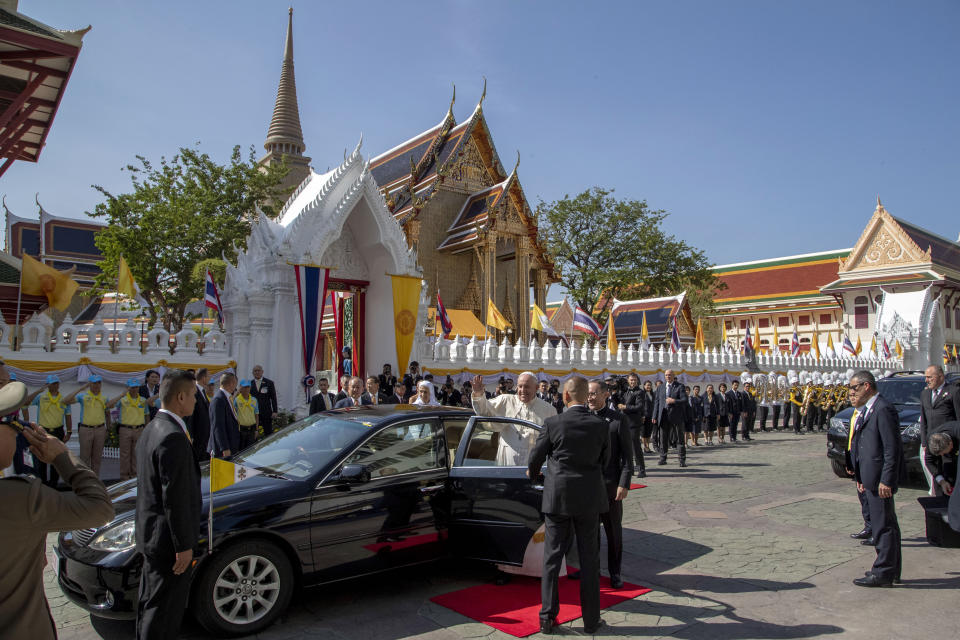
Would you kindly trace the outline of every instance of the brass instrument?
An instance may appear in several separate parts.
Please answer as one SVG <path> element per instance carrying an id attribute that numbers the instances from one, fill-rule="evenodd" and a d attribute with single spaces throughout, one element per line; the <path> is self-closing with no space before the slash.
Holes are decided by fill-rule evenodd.
<path id="1" fill-rule="evenodd" d="M 802 403 L 800 411 L 800 415 L 805 417 L 807 414 L 811 403 L 816 401 L 816 391 L 813 384 L 808 384 L 804 390 Z"/>
<path id="2" fill-rule="evenodd" d="M 798 385 L 792 385 L 789 390 L 789 402 L 797 406 L 802 406 L 802 402 L 801 398 L 802 394 L 802 388 Z"/>

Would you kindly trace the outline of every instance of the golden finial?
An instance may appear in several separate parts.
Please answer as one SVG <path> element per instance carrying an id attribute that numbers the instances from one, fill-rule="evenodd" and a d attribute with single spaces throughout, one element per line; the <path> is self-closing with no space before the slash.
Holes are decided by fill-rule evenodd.
<path id="1" fill-rule="evenodd" d="M 487 81 L 485 76 L 483 76 L 483 88 L 481 97 L 479 101 L 478 106 L 482 105 L 483 102 L 486 96 L 487 85 Z"/>
<path id="2" fill-rule="evenodd" d="M 881 202 L 879 195 L 877 195 L 877 205 L 876 210 L 878 211 L 882 211 L 885 209 L 884 208 Z"/>
<path id="3" fill-rule="evenodd" d="M 453 86 L 453 93 L 452 97 L 448 111 L 448 117 L 452 117 L 453 115 L 452 110 L 454 106 L 456 97 L 456 94 L 455 83 L 451 86 Z"/>

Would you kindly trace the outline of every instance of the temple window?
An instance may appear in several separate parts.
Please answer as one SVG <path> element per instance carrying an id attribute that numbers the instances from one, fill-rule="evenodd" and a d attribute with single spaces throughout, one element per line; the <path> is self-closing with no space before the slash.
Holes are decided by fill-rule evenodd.
<path id="1" fill-rule="evenodd" d="M 857 296 L 854 301 L 854 319 L 855 321 L 854 328 L 859 329 L 864 329 L 868 328 L 868 298 L 865 296 Z"/>

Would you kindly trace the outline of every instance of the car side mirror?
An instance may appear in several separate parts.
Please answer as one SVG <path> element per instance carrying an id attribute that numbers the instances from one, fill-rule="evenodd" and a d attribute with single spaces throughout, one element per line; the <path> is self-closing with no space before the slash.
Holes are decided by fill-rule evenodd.
<path id="1" fill-rule="evenodd" d="M 339 479 L 348 483 L 355 484 L 364 483 L 370 481 L 370 472 L 366 465 L 360 464 L 345 464 L 342 469 L 339 475 Z"/>

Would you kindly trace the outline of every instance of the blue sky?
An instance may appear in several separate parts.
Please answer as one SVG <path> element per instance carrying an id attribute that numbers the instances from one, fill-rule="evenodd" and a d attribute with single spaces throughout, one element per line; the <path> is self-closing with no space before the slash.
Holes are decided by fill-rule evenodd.
<path id="1" fill-rule="evenodd" d="M 954 240 L 960 230 L 956 206 L 960 176 L 960 2 L 813 1 L 529 2 L 303 2 L 293 2 L 297 85 L 307 152 L 318 172 L 338 163 L 363 132 L 365 156 L 378 153 L 436 124 L 445 114 L 453 82 L 457 84 L 457 119 L 466 119 L 480 95 L 483 75 L 489 79 L 485 113 L 503 163 L 511 167 L 517 150 L 521 155 L 520 177 L 532 206 L 599 185 L 671 212 L 666 226 L 718 264 L 853 246 L 871 213 L 878 193 L 889 211 Z M 35 216 L 34 193 L 56 215 L 81 216 L 101 199 L 93 183 L 121 192 L 130 186 L 122 167 L 139 154 L 155 159 L 193 143 L 222 161 L 235 143 L 262 151 L 279 75 L 288 2 L 224 0 L 147 2 L 50 0 L 21 0 L 20 11 L 61 29 L 93 24 L 39 164 L 17 162 L 0 180 L 11 211 Z"/>

